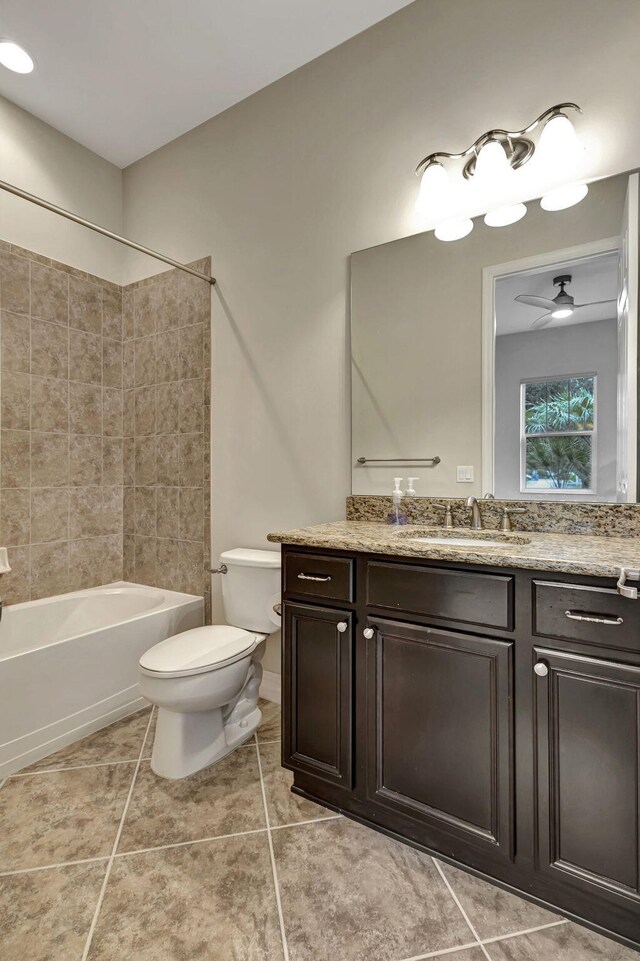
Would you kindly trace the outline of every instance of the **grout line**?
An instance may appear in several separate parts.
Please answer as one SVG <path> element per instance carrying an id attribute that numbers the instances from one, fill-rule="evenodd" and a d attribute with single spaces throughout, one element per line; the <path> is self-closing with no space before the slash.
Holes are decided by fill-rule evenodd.
<path id="1" fill-rule="evenodd" d="M 451 885 L 449 881 L 446 877 L 438 861 L 432 857 L 432 862 L 446 886 L 454 901 L 461 913 L 470 930 L 488 961 L 492 961 L 491 957 L 482 942 L 473 925 Z"/>
<path id="2" fill-rule="evenodd" d="M 277 739 L 268 740 L 258 739 L 257 742 L 259 745 L 272 744 L 279 743 L 281 742 L 281 738 L 275 738 Z"/>
<path id="3" fill-rule="evenodd" d="M 569 923 L 568 919 L 562 918 L 559 920 L 534 927 L 513 932 L 506 934 L 483 939 L 481 944 L 488 944 L 522 936 Z"/>
<path id="4" fill-rule="evenodd" d="M 134 771 L 116 835 L 109 860 L 107 864 L 105 875 L 87 937 L 81 961 L 86 961 L 102 906 L 116 852 L 119 844 L 137 776 L 141 764 L 148 735 L 152 725 L 153 712 L 151 712 Z"/>
<path id="5" fill-rule="evenodd" d="M 244 831 L 231 833 L 223 835 L 218 835 L 155 846 L 153 847 L 118 852 L 113 856 L 116 858 L 122 858 L 140 854 L 149 853 L 186 846 L 251 835 L 262 833 L 266 833 L 267 828 L 260 828 Z"/>
<path id="6" fill-rule="evenodd" d="M 34 872 L 39 872 L 59 868 L 90 863 L 94 863 L 109 860 L 109 855 L 104 855 L 91 858 L 79 859 L 70 861 L 54 863 L 38 866 L 21 868 L 10 871 L 0 872 L 0 878 L 5 877 L 9 877 Z"/>
<path id="7" fill-rule="evenodd" d="M 278 878 L 269 817 L 266 793 L 257 736 L 254 735 L 254 741 L 257 757 L 267 834 L 271 863 L 276 903 L 279 921 L 284 961 L 289 961 L 289 955 Z"/>
<path id="8" fill-rule="evenodd" d="M 284 829 L 287 828 L 294 828 L 299 826 L 329 821 L 342 818 L 344 816 L 340 814 L 332 814 L 330 815 L 296 822 L 292 822 L 280 825 L 272 825 L 270 828 L 271 831 Z"/>
<path id="9" fill-rule="evenodd" d="M 437 958 L 461 952 L 478 947 L 478 942 L 475 941 L 464 944 L 436 951 L 418 955 L 403 959 L 403 961 L 425 961 L 428 959 Z"/>
<path id="10" fill-rule="evenodd" d="M 63 767 L 38 769 L 33 771 L 19 771 L 11 775 L 7 779 L 30 777 L 41 775 L 98 767 L 127 764 L 136 764 L 138 759 L 134 757 L 130 759 L 96 762 L 86 764 L 70 765 Z"/>

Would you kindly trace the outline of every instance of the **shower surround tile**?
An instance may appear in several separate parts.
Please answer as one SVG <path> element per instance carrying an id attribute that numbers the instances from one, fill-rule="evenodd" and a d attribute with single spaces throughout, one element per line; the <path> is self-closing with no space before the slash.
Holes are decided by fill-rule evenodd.
<path id="1" fill-rule="evenodd" d="M 154 586 L 188 590 L 209 597 L 208 555 L 209 499 L 202 486 L 210 475 L 204 433 L 210 422 L 204 399 L 210 397 L 210 289 L 201 281 L 172 270 L 122 288 L 113 283 L 21 248 L 0 243 L 0 410 L 2 417 L 0 480 L 0 539 L 9 546 L 12 573 L 3 577 L 4 603 L 13 603 L 129 577 Z M 136 511 L 134 488 L 144 489 Z M 210 271 L 209 258 L 198 262 L 200 270 Z"/>

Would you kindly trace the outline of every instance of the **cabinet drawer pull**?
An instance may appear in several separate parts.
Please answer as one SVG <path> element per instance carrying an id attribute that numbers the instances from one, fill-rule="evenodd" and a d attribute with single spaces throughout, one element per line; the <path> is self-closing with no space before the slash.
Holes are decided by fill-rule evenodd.
<path id="1" fill-rule="evenodd" d="M 618 617 L 614 618 L 612 617 L 582 614 L 578 612 L 568 610 L 564 612 L 567 618 L 574 620 L 607 625 L 616 626 L 623 624 L 623 617 Z"/>
<path id="2" fill-rule="evenodd" d="M 373 638 L 374 634 L 374 630 L 371 628 L 365 628 L 363 632 L 363 634 L 366 639 L 370 639 Z"/>
<path id="3" fill-rule="evenodd" d="M 343 633 L 347 631 L 347 627 L 348 627 L 347 623 L 343 621 L 337 623 L 337 629 L 339 633 Z"/>
<path id="4" fill-rule="evenodd" d="M 316 575 L 301 573 L 297 575 L 298 579 L 317 582 L 328 582 L 332 580 L 331 575 Z"/>

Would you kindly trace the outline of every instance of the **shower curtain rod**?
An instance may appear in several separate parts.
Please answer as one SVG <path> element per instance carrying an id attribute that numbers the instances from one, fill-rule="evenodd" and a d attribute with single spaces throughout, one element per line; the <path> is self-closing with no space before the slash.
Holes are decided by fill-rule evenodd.
<path id="1" fill-rule="evenodd" d="M 37 205 L 91 230 L 156 259 L 205 281 L 213 286 L 217 283 L 214 277 L 207 275 L 143 245 L 115 233 L 107 229 L 11 184 L 0 180 L 0 189 Z"/>

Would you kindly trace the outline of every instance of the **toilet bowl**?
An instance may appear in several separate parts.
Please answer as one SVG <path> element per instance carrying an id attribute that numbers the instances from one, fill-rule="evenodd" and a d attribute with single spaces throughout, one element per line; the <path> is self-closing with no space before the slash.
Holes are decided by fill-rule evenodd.
<path id="1" fill-rule="evenodd" d="M 220 559 L 227 571 L 223 576 L 223 598 L 226 613 L 232 612 L 244 626 L 216 625 L 199 627 L 171 637 L 150 648 L 140 659 L 140 689 L 143 696 L 159 708 L 151 763 L 152 770 L 160 776 L 172 779 L 183 778 L 217 762 L 253 735 L 262 720 L 258 700 L 263 671 L 260 663 L 268 636 L 279 628 L 280 618 L 274 609 L 278 601 L 280 555 L 275 552 L 238 549 L 223 553 Z"/>

